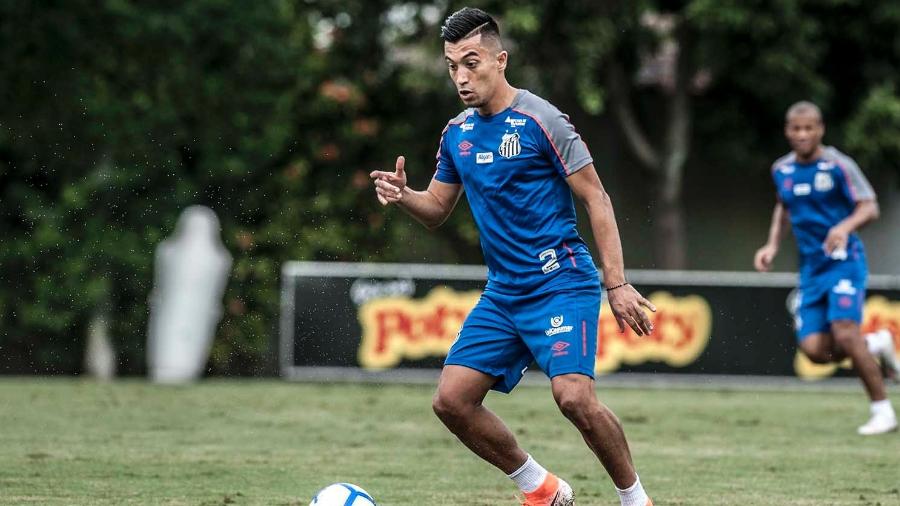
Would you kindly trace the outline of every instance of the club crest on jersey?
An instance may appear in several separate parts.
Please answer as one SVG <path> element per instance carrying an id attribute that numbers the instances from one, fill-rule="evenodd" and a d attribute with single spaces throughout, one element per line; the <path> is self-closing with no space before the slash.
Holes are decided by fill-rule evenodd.
<path id="1" fill-rule="evenodd" d="M 824 192 L 828 191 L 832 189 L 834 185 L 834 181 L 832 175 L 827 172 L 817 172 L 814 179 L 814 186 L 815 190 L 820 192 Z"/>
<path id="2" fill-rule="evenodd" d="M 515 132 L 511 134 L 503 134 L 501 143 L 498 149 L 498 153 L 504 158 L 511 158 L 517 156 L 521 151 L 520 137 L 518 133 Z"/>

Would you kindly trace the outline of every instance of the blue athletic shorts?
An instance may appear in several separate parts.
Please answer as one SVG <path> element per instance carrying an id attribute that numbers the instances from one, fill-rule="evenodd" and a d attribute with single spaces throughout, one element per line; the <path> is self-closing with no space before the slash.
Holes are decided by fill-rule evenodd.
<path id="1" fill-rule="evenodd" d="M 486 290 L 465 321 L 458 338 L 451 348 L 444 365 L 462 365 L 498 378 L 492 389 L 508 394 L 520 381 L 525 371 L 533 361 L 551 378 L 560 374 L 579 373 L 593 378 L 597 343 L 597 332 L 601 294 L 599 284 L 591 286 L 533 295 L 510 295 Z"/>
<path id="2" fill-rule="evenodd" d="M 801 276 L 801 281 L 797 296 L 797 309 L 795 315 L 795 325 L 797 340 L 801 341 L 812 334 L 817 333 L 830 332 L 831 322 L 846 320 L 861 323 L 866 289 L 867 270 L 864 263 L 849 263 L 812 276 Z"/>

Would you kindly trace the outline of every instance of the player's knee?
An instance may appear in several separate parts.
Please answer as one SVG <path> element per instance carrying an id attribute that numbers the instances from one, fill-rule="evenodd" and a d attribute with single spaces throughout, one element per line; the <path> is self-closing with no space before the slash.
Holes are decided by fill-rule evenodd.
<path id="1" fill-rule="evenodd" d="M 836 345 L 842 349 L 846 350 L 862 342 L 859 327 L 855 322 L 835 322 L 832 326 L 832 332 Z"/>
<path id="2" fill-rule="evenodd" d="M 815 351 L 804 351 L 804 355 L 812 362 L 818 364 L 828 364 L 834 361 L 834 356 L 830 353 L 822 351 L 817 350 Z"/>
<path id="3" fill-rule="evenodd" d="M 579 426 L 583 424 L 591 416 L 591 412 L 596 403 L 596 399 L 585 395 L 581 392 L 574 390 L 563 390 L 555 395 L 557 403 L 561 412 L 569 419 Z"/>
<path id="4" fill-rule="evenodd" d="M 433 396 L 432 408 L 436 416 L 444 422 L 448 422 L 465 418 L 467 411 L 471 408 L 466 403 L 457 398 L 439 391 Z"/>

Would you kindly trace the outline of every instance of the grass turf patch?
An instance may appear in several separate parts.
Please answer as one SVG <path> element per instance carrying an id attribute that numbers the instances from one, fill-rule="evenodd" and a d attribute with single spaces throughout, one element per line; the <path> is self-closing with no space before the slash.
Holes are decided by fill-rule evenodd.
<path id="1" fill-rule="evenodd" d="M 296 384 L 273 381 L 207 381 L 191 387 L 164 387 L 133 380 L 106 384 L 66 379 L 5 379 L 0 382 L 0 424 L 4 438 L 0 450 L 0 504 L 306 505 L 319 487 L 343 480 L 365 487 L 381 505 L 515 505 L 515 487 L 501 473 L 468 452 L 430 413 L 431 387 L 336 384 Z M 600 396 L 622 419 L 642 481 L 658 505 L 900 505 L 900 433 L 863 439 L 854 432 L 869 414 L 863 392 L 774 392 L 600 389 Z M 581 506 L 618 504 L 612 485 L 573 427 L 558 413 L 547 387 L 520 387 L 512 395 L 490 394 L 485 404 L 503 417 L 527 451 L 574 486 Z"/>

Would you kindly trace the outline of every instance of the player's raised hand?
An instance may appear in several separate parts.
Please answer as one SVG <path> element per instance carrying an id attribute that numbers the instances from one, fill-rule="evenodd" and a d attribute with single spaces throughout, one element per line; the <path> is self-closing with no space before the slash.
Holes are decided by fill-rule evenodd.
<path id="1" fill-rule="evenodd" d="M 397 202 L 401 200 L 407 179 L 405 172 L 405 156 L 398 156 L 396 163 L 394 172 L 379 171 L 377 170 L 371 172 L 370 175 L 374 182 L 377 198 L 382 205 Z"/>
<path id="2" fill-rule="evenodd" d="M 620 332 L 624 332 L 626 323 L 638 336 L 649 335 L 653 330 L 653 325 L 643 308 L 656 312 L 656 307 L 629 284 L 606 292 L 610 307 L 619 327 Z"/>
<path id="3" fill-rule="evenodd" d="M 771 269 L 772 263 L 777 253 L 777 247 L 770 244 L 766 244 L 757 251 L 754 257 L 754 266 L 758 272 L 767 272 Z"/>

